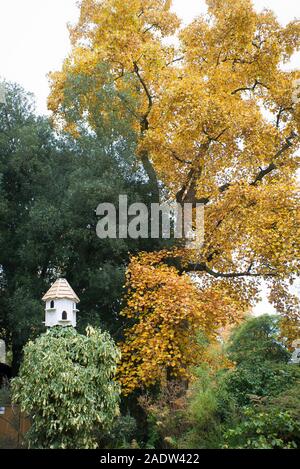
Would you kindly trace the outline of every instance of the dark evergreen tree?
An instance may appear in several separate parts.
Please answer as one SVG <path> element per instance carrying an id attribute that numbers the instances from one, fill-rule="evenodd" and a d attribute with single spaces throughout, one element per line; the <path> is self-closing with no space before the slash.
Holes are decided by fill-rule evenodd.
<path id="1" fill-rule="evenodd" d="M 18 368 L 21 350 L 28 339 L 37 336 L 43 329 L 43 306 L 41 302 L 42 295 L 58 276 L 66 277 L 80 296 L 79 331 L 83 330 L 88 323 L 106 328 L 117 338 L 121 335 L 123 323 L 118 316 L 122 299 L 125 269 L 130 254 L 142 250 L 153 250 L 159 246 L 159 241 L 122 239 L 113 239 L 100 240 L 96 235 L 96 209 L 99 203 L 108 202 L 118 205 L 119 194 L 127 194 L 129 202 L 151 202 L 146 178 L 138 165 L 134 162 L 135 136 L 128 123 L 121 120 L 113 113 L 106 120 L 99 123 L 97 132 L 85 131 L 79 139 L 55 133 L 47 118 L 35 116 L 32 96 L 14 84 L 7 84 L 7 104 L 0 108 L 0 299 L 0 325 L 1 335 L 13 348 L 14 370 Z M 105 99 L 109 100 L 109 92 Z"/>

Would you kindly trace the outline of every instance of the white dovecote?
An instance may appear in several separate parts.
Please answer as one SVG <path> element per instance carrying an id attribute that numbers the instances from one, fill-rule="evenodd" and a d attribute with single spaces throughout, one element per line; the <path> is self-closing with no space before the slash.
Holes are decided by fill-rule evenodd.
<path id="1" fill-rule="evenodd" d="M 66 279 L 58 279 L 51 287 L 42 299 L 45 303 L 45 327 L 64 326 L 71 326 L 76 327 L 76 315 L 78 311 L 77 306 L 80 300 L 69 284 Z"/>

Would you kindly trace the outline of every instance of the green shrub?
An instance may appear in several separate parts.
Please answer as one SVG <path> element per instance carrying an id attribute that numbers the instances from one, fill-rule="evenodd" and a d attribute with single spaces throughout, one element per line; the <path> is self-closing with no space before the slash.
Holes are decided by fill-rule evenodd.
<path id="1" fill-rule="evenodd" d="M 255 395 L 260 397 L 275 396 L 292 386 L 299 380 L 300 372 L 299 368 L 285 363 L 277 363 L 266 361 L 259 362 L 254 360 L 248 364 L 244 362 L 235 369 L 229 372 L 225 379 L 228 391 L 236 401 L 238 406 L 250 405 L 251 396 Z"/>
<path id="2" fill-rule="evenodd" d="M 207 366 L 202 365 L 195 370 L 196 380 L 190 388 L 188 393 L 186 414 L 185 419 L 185 426 L 186 430 L 178 440 L 178 447 L 185 449 L 194 448 L 205 449 L 218 448 L 222 445 L 223 439 L 224 426 L 229 418 L 231 423 L 235 414 L 234 403 L 224 384 L 223 372 L 212 373 Z"/>
<path id="3" fill-rule="evenodd" d="M 244 322 L 234 330 L 229 340 L 227 347 L 227 352 L 230 358 L 238 364 L 256 362 L 288 362 L 291 355 L 280 340 L 279 320 L 277 316 L 263 315 L 256 318 L 250 318 Z"/>
<path id="4" fill-rule="evenodd" d="M 249 449 L 291 449 L 296 448 L 299 441 L 300 433 L 300 422 L 294 419 L 288 411 L 277 409 L 263 409 L 259 410 L 255 408 L 245 407 L 243 411 L 243 419 L 239 425 L 232 429 L 229 429 L 224 435 L 225 444 L 224 447 L 238 449 L 244 448 Z"/>
<path id="5" fill-rule="evenodd" d="M 104 333 L 89 327 L 86 336 L 78 334 L 72 327 L 62 328 L 56 326 L 41 336 L 34 342 L 29 342 L 24 348 L 24 358 L 20 370 L 19 377 L 14 379 L 12 385 L 14 402 L 19 403 L 22 410 L 31 416 L 32 426 L 28 436 L 28 440 L 31 447 L 44 448 L 93 448 L 97 447 L 95 431 L 108 432 L 119 411 L 118 403 L 120 391 L 117 383 L 113 381 L 116 370 L 116 364 L 120 356 L 119 352 L 108 333 Z"/>
<path id="6" fill-rule="evenodd" d="M 126 449 L 130 448 L 135 437 L 137 430 L 137 422 L 131 415 L 127 414 L 128 415 L 121 415 L 115 419 L 109 433 L 104 435 L 100 432 L 98 436 L 99 447 L 103 448 L 122 449 L 126 448 Z"/>

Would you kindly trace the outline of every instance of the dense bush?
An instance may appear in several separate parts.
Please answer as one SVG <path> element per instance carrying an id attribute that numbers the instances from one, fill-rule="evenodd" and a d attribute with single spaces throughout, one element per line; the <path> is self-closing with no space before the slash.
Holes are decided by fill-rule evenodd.
<path id="1" fill-rule="evenodd" d="M 226 377 L 226 384 L 232 395 L 235 399 L 238 406 L 249 405 L 252 396 L 265 397 L 278 395 L 282 391 L 293 385 L 299 378 L 298 368 L 284 363 L 274 363 L 267 361 L 263 362 L 255 362 L 244 364 L 239 366 L 233 371 L 228 373 Z"/>
<path id="2" fill-rule="evenodd" d="M 20 370 L 19 377 L 14 379 L 12 385 L 14 402 L 19 403 L 22 410 L 30 415 L 32 420 L 32 427 L 28 434 L 29 446 L 40 448 L 92 448 L 97 447 L 96 431 L 104 433 L 109 431 L 114 419 L 119 413 L 119 385 L 113 381 L 116 370 L 116 364 L 121 355 L 108 334 L 88 327 L 86 336 L 78 334 L 72 327 L 65 328 L 54 327 L 35 341 L 27 344 L 24 351 L 24 359 Z"/>
<path id="3" fill-rule="evenodd" d="M 243 410 L 243 418 L 240 424 L 233 429 L 229 429 L 224 435 L 224 439 L 226 443 L 223 447 L 227 448 L 266 449 L 290 449 L 297 448 L 297 442 L 299 445 L 300 429 L 300 423 L 293 418 L 288 411 L 278 409 L 270 411 L 270 409 L 257 409 L 246 406 Z"/>

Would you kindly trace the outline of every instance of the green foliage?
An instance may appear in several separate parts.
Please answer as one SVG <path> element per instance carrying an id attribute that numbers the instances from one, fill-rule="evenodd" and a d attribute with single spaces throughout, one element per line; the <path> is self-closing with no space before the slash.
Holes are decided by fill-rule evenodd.
<path id="1" fill-rule="evenodd" d="M 198 448 L 202 449 L 219 448 L 290 448 L 299 447 L 300 398 L 299 394 L 300 368 L 287 363 L 289 355 L 284 346 L 278 339 L 277 318 L 265 316 L 248 320 L 234 330 L 225 347 L 226 354 L 224 363 L 229 363 L 228 359 L 236 359 L 236 367 L 227 369 L 213 366 L 223 358 L 218 354 L 209 366 L 202 364 L 194 370 L 194 379 L 187 392 L 181 396 L 181 409 L 174 407 L 170 398 L 162 395 L 152 404 L 144 407 L 152 423 L 150 434 L 156 436 L 155 445 L 167 445 L 183 449 Z M 207 348 L 212 349 L 207 342 Z"/>
<path id="2" fill-rule="evenodd" d="M 225 446 L 231 448 L 293 448 L 299 446 L 299 423 L 300 399 L 296 390 L 299 386 L 300 380 L 300 367 L 287 364 L 289 354 L 279 339 L 278 318 L 270 316 L 263 316 L 258 318 L 250 319 L 234 331 L 230 339 L 228 350 L 230 358 L 234 358 L 237 363 L 237 367 L 226 374 L 224 382 L 228 391 L 235 400 L 238 419 L 235 423 L 227 421 L 227 429 L 224 434 Z"/>
<path id="3" fill-rule="evenodd" d="M 103 202 L 118 204 L 119 193 L 128 195 L 128 202 L 150 202 L 150 193 L 143 174 L 134 156 L 136 146 L 135 135 L 127 119 L 121 119 L 110 105 L 112 89 L 99 91 L 99 106 L 104 103 L 108 112 L 105 120 L 99 119 L 95 132 L 83 130 L 80 138 L 76 140 L 65 134 L 56 135 L 47 119 L 35 115 L 33 97 L 16 85 L 6 83 L 7 105 L 0 107 L 0 335 L 13 350 L 13 369 L 16 374 L 21 358 L 23 345 L 30 339 L 35 339 L 43 330 L 42 324 L 44 312 L 41 298 L 52 282 L 59 276 L 67 278 L 81 299 L 80 312 L 78 316 L 78 330 L 83 333 L 88 323 L 108 331 L 118 339 L 121 335 L 125 319 L 120 320 L 118 314 L 121 309 L 125 271 L 130 254 L 143 250 L 152 250 L 159 246 L 160 240 L 100 239 L 96 236 L 96 207 Z M 81 81 L 75 91 L 89 84 Z"/>
<path id="4" fill-rule="evenodd" d="M 187 413 L 188 430 L 178 439 L 178 446 L 185 449 L 192 448 L 199 448 L 204 449 L 215 448 L 219 446 L 222 436 L 221 413 L 219 412 L 218 391 L 218 382 L 210 373 L 208 367 L 199 367 L 196 371 L 196 380 L 191 388 L 187 401 Z"/>
<path id="5" fill-rule="evenodd" d="M 236 328 L 230 338 L 227 350 L 229 357 L 239 365 L 245 362 L 249 363 L 266 361 L 273 362 L 287 362 L 290 356 L 289 352 L 280 341 L 279 320 L 277 316 L 264 315 L 257 318 L 251 318 L 247 320 L 240 326 Z"/>
<path id="6" fill-rule="evenodd" d="M 229 448 L 239 449 L 243 448 L 248 449 L 290 449 L 297 448 L 297 440 L 299 445 L 300 431 L 300 423 L 293 418 L 288 411 L 277 409 L 271 412 L 263 409 L 258 409 L 246 407 L 243 409 L 242 422 L 233 429 L 229 429 L 224 435 L 225 443 L 224 447 Z"/>
<path id="7" fill-rule="evenodd" d="M 275 396 L 294 384 L 299 378 L 299 373 L 297 367 L 290 366 L 285 363 L 274 363 L 267 361 L 259 363 L 255 361 L 250 363 L 244 363 L 227 374 L 226 379 L 226 384 L 232 395 L 240 406 L 249 404 L 252 395 L 263 397 L 271 396 Z"/>
<path id="8" fill-rule="evenodd" d="M 240 326 L 234 330 L 229 340 L 227 351 L 230 359 L 235 361 L 237 365 L 235 369 L 227 373 L 225 380 L 227 387 L 239 406 L 248 405 L 252 395 L 263 397 L 270 396 L 274 396 L 293 385 L 298 378 L 298 373 L 296 368 L 287 365 L 290 354 L 279 340 L 278 318 L 273 316 L 264 315 L 264 316 L 249 319 Z"/>
<path id="9" fill-rule="evenodd" d="M 271 412 L 277 409 L 284 410 L 288 412 L 291 417 L 296 421 L 300 422 L 300 397 L 299 393 L 300 377 L 300 370 L 298 366 L 298 379 L 295 385 L 289 388 L 284 392 L 280 393 L 277 397 L 271 399 L 268 405 Z"/>
<path id="10" fill-rule="evenodd" d="M 244 362 L 249 363 L 255 361 L 259 362 L 263 361 L 276 362 L 287 362 L 290 356 L 289 353 L 280 340 L 279 319 L 277 316 L 264 315 L 257 318 L 250 318 L 234 330 L 231 336 L 227 347 L 227 351 L 230 359 L 235 361 L 238 365 Z"/>
<path id="11" fill-rule="evenodd" d="M 147 395 L 140 397 L 139 402 L 146 413 L 148 425 L 148 436 L 145 447 L 150 448 L 174 448 L 185 449 L 196 448 L 207 449 L 221 447 L 223 440 L 223 423 L 229 414 L 231 419 L 234 411 L 234 404 L 223 384 L 223 379 L 221 374 L 214 375 L 208 366 L 202 365 L 195 370 L 195 380 L 187 390 L 183 383 L 170 382 L 166 384 L 154 398 Z"/>
<path id="12" fill-rule="evenodd" d="M 162 433 L 161 432 L 161 419 L 158 418 L 155 411 L 153 413 L 153 411 L 149 413 L 147 420 L 147 439 L 144 445 L 145 449 L 155 449 L 161 446 Z M 174 421 L 174 415 L 171 416 L 173 417 L 172 421 Z"/>
<path id="13" fill-rule="evenodd" d="M 295 385 L 286 389 L 275 397 L 267 399 L 258 405 L 250 407 L 244 407 L 242 413 L 242 417 L 239 424 L 234 428 L 227 431 L 225 435 L 225 439 L 227 446 L 233 447 L 250 448 L 262 448 L 266 449 L 277 448 L 282 448 L 286 449 L 293 448 L 298 448 L 300 443 L 300 398 L 299 394 L 300 374 L 300 370 L 296 368 L 293 369 L 298 372 L 298 378 L 295 382 Z"/>
<path id="14" fill-rule="evenodd" d="M 34 342 L 29 342 L 24 349 L 24 359 L 20 369 L 19 377 L 15 378 L 12 383 L 13 397 L 14 402 L 19 403 L 22 410 L 30 415 L 32 420 L 32 426 L 28 436 L 30 446 L 40 448 L 93 448 L 97 446 L 95 431 L 107 432 L 110 428 L 114 419 L 119 414 L 119 385 L 113 381 L 116 370 L 116 365 L 120 355 L 108 333 L 104 333 L 89 327 L 86 336 L 78 334 L 73 328 L 66 328 L 56 327 L 41 336 Z"/>
<path id="15" fill-rule="evenodd" d="M 103 448 L 120 449 L 130 448 L 133 441 L 137 432 L 137 423 L 135 419 L 129 414 L 119 416 L 115 419 L 109 432 L 105 434 L 102 432 L 96 432 L 96 437 L 99 444 L 99 447 Z"/>

